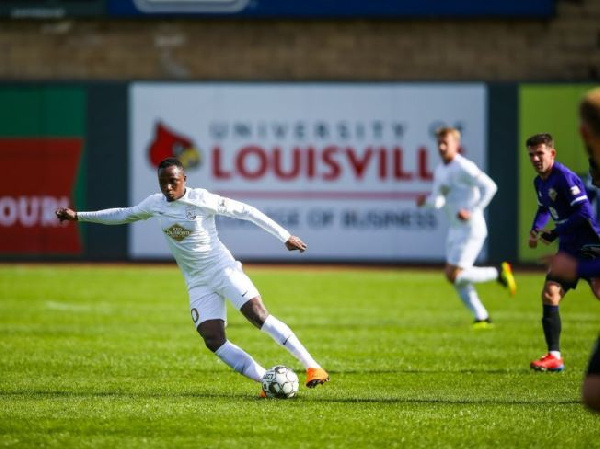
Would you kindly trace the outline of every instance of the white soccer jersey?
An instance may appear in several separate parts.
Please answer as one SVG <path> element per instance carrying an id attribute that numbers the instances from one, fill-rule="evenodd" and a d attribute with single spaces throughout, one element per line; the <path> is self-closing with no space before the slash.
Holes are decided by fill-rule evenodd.
<path id="1" fill-rule="evenodd" d="M 471 161 L 458 154 L 448 163 L 441 163 L 436 167 L 432 191 L 425 201 L 427 206 L 445 209 L 449 219 L 451 230 L 467 230 L 479 235 L 487 235 L 487 229 L 484 217 L 484 209 L 489 203 L 497 191 L 497 187 L 494 181 Z M 458 218 L 458 211 L 463 208 L 472 211 L 471 220 L 463 221 Z"/>
<path id="2" fill-rule="evenodd" d="M 183 197 L 169 203 L 163 194 L 151 195 L 134 207 L 108 209 L 91 212 L 78 212 L 78 221 L 108 224 L 124 224 L 157 216 L 164 235 L 177 263 L 183 272 L 188 289 L 204 284 L 223 266 L 230 263 L 235 259 L 219 239 L 214 216 L 219 215 L 252 221 L 256 225 L 269 232 L 284 243 L 289 239 L 290 233 L 257 209 L 235 200 L 210 193 L 204 189 L 187 187 Z"/>

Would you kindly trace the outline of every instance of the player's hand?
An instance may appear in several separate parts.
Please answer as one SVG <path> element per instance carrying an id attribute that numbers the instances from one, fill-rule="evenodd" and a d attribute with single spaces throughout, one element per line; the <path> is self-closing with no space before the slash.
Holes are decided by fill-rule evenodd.
<path id="1" fill-rule="evenodd" d="M 416 206 L 418 207 L 422 207 L 425 205 L 426 201 L 426 195 L 420 194 L 422 195 L 417 195 L 415 202 Z"/>
<path id="2" fill-rule="evenodd" d="M 65 220 L 72 221 L 76 221 L 77 219 L 77 213 L 73 210 L 69 208 L 60 208 L 55 211 L 57 217 L 61 222 Z"/>
<path id="3" fill-rule="evenodd" d="M 539 231 L 537 230 L 531 230 L 530 232 L 528 246 L 533 249 L 537 247 L 538 242 L 539 238 Z"/>
<path id="4" fill-rule="evenodd" d="M 554 255 L 549 255 L 542 258 L 543 262 L 549 267 L 549 271 L 552 275 L 567 281 L 574 281 L 577 276 L 577 262 L 575 258 L 567 254 L 560 252 Z"/>
<path id="5" fill-rule="evenodd" d="M 552 231 L 545 231 L 541 232 L 540 237 L 541 241 L 545 244 L 548 245 L 552 243 L 558 236 L 555 230 L 550 230 Z"/>
<path id="6" fill-rule="evenodd" d="M 461 209 L 460 209 L 457 215 L 458 219 L 462 221 L 466 221 L 472 218 L 472 211 L 463 208 Z"/>
<path id="7" fill-rule="evenodd" d="M 285 243 L 286 246 L 289 251 L 299 250 L 302 254 L 307 248 L 307 246 L 299 237 L 291 235 L 287 241 Z"/>

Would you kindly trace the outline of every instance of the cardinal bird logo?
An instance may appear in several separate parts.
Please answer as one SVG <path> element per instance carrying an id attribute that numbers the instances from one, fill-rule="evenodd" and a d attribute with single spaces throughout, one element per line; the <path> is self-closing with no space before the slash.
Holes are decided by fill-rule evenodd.
<path id="1" fill-rule="evenodd" d="M 163 159 L 171 157 L 175 157 L 181 161 L 185 169 L 199 167 L 201 163 L 201 156 L 200 152 L 195 146 L 193 140 L 176 132 L 159 121 L 155 126 L 154 133 L 154 138 L 149 148 L 149 158 L 152 165 L 157 168 Z"/>

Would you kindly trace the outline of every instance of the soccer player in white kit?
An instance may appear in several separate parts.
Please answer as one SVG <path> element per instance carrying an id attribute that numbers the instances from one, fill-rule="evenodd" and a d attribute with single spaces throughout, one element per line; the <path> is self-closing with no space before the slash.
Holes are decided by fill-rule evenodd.
<path id="1" fill-rule="evenodd" d="M 329 380 L 329 375 L 314 359 L 287 325 L 268 313 L 257 289 L 228 250 L 219 239 L 215 223 L 216 214 L 251 221 L 283 242 L 289 250 L 306 251 L 307 245 L 299 238 L 292 235 L 274 221 L 255 208 L 232 199 L 213 194 L 203 189 L 185 187 L 186 178 L 182 163 L 173 157 L 162 161 L 157 169 L 161 194 L 150 195 L 135 207 L 115 208 L 89 212 L 77 212 L 68 208 L 61 208 L 56 211 L 58 219 L 116 225 L 157 217 L 164 235 L 176 261 L 183 273 L 188 291 L 192 318 L 207 347 L 232 369 L 253 380 L 260 382 L 266 370 L 248 354 L 225 338 L 226 298 L 254 325 L 269 335 L 298 359 L 307 371 L 306 387 L 312 388 Z"/>
<path id="2" fill-rule="evenodd" d="M 449 219 L 450 225 L 446 243 L 446 259 L 445 274 L 448 280 L 455 288 L 464 305 L 471 311 L 474 317 L 473 328 L 478 329 L 491 327 L 491 320 L 489 314 L 478 296 L 473 284 L 495 280 L 509 289 L 512 296 L 516 291 L 516 284 L 510 265 L 504 261 L 500 267 L 475 267 L 474 263 L 483 246 L 487 233 L 487 228 L 484 216 L 484 210 L 496 193 L 497 187 L 494 181 L 471 161 L 460 154 L 460 130 L 450 127 L 443 127 L 436 132 L 438 150 L 441 160 L 435 171 L 432 191 L 430 195 L 420 195 L 416 200 L 416 206 L 423 207 L 445 208 Z"/>

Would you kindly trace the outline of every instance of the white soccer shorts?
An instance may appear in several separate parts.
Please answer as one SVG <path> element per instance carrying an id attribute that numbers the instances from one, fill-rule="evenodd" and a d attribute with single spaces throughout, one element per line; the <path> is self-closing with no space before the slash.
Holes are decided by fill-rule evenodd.
<path id="1" fill-rule="evenodd" d="M 448 235 L 446 243 L 446 260 L 447 264 L 457 266 L 464 269 L 473 266 L 477 258 L 483 247 L 487 235 L 474 235 L 470 230 L 466 231 L 458 230 L 451 230 Z"/>
<path id="2" fill-rule="evenodd" d="M 238 311 L 249 300 L 258 296 L 259 293 L 251 280 L 243 271 L 239 262 L 232 262 L 230 265 L 226 266 L 218 273 L 205 285 L 193 287 L 188 290 L 191 314 L 196 327 L 204 321 L 218 319 L 225 321 L 227 317 L 226 306 L 226 300 L 227 298 Z"/>

